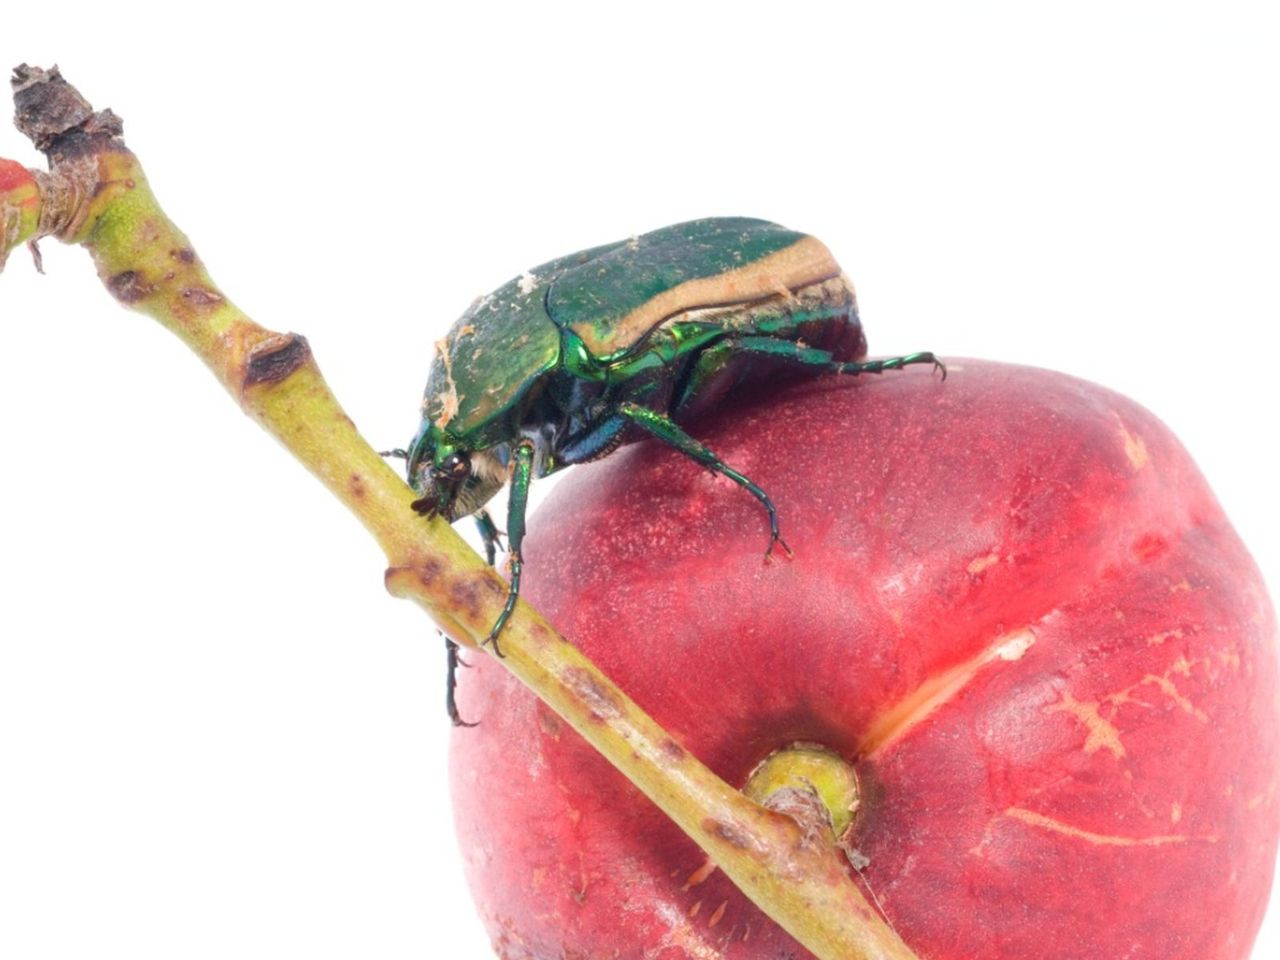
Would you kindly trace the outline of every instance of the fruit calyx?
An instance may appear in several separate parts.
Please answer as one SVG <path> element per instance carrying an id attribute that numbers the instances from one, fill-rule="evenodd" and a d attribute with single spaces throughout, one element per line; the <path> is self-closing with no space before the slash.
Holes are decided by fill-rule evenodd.
<path id="1" fill-rule="evenodd" d="M 743 788 L 743 793 L 756 803 L 794 819 L 808 835 L 822 838 L 829 845 L 842 845 L 851 832 L 860 802 L 860 787 L 856 772 L 851 764 L 829 748 L 814 743 L 799 742 L 778 749 L 763 759 L 753 770 Z"/>

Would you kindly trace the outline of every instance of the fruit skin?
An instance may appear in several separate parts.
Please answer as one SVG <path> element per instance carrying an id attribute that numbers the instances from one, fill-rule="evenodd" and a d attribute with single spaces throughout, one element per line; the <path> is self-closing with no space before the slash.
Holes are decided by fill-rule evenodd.
<path id="1" fill-rule="evenodd" d="M 735 785 L 773 748 L 798 740 L 822 742 L 856 761 L 866 795 L 853 842 L 869 860 L 863 876 L 905 941 L 929 960 L 969 958 L 1246 958 L 1267 901 L 1280 827 L 1280 716 L 1275 617 L 1258 572 L 1187 453 L 1153 415 L 1106 389 L 1042 370 L 967 361 L 952 364 L 945 384 L 921 369 L 856 383 L 829 377 L 735 404 L 690 431 L 776 498 L 794 560 L 761 563 L 767 533 L 754 500 L 679 456 L 648 443 L 570 473 L 536 517 L 527 542 L 528 598 L 692 752 Z M 459 692 L 463 715 L 481 726 L 455 732 L 451 768 L 457 827 L 472 891 L 503 958 L 773 958 L 809 955 L 718 876 L 688 886 L 704 856 L 575 734 L 487 657 L 475 656 Z M 933 681 L 935 697 L 904 708 Z"/>

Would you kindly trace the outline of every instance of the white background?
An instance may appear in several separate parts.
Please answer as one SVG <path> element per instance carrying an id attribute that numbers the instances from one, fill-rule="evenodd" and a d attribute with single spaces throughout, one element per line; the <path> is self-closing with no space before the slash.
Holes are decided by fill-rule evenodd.
<path id="1" fill-rule="evenodd" d="M 1112 386 L 1159 412 L 1196 456 L 1271 583 L 1280 585 L 1280 515 L 1275 494 L 1276 399 L 1280 36 L 1264 4 L 670 4 L 415 9 L 371 1 L 278 14 L 269 6 L 100 4 L 5 5 L 0 65 L 57 63 L 101 107 L 115 107 L 160 196 L 232 298 L 268 326 L 305 332 L 347 410 L 376 445 L 408 441 L 432 343 L 473 298 L 540 260 L 695 216 L 738 214 L 771 218 L 822 237 L 855 280 L 874 354 L 924 349 L 1052 367 Z M 0 285 L 0 957 L 488 957 L 462 883 L 447 807 L 441 645 L 416 609 L 384 595 L 378 549 L 309 476 L 242 416 L 178 342 L 104 294 L 84 253 L 45 242 L 45 278 L 17 251 Z M 0 154 L 37 164 L 39 159 L 8 125 L 0 129 Z M 1280 950 L 1276 910 L 1256 957 Z"/>

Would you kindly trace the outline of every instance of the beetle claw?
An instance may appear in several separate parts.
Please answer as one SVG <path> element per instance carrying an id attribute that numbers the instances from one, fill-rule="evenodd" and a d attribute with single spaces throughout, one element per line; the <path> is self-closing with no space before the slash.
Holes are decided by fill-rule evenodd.
<path id="1" fill-rule="evenodd" d="M 788 559 L 794 558 L 794 552 L 780 535 L 774 534 L 771 538 L 769 545 L 765 553 L 765 562 L 771 562 L 775 546 L 780 546 Z"/>

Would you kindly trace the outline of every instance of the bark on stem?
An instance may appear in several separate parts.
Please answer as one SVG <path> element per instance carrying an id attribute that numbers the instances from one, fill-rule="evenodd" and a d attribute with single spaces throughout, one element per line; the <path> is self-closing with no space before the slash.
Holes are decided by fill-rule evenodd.
<path id="1" fill-rule="evenodd" d="M 97 113 L 59 75 L 23 66 L 14 73 L 19 125 L 50 158 L 51 173 L 28 172 L 7 160 L 0 163 L 0 259 L 17 244 L 50 234 L 88 249 L 108 290 L 124 305 L 152 316 L 195 351 L 251 417 L 273 434 L 349 508 L 377 540 L 388 557 L 387 586 L 392 594 L 416 601 L 457 641 L 474 646 L 488 634 L 505 598 L 505 583 L 441 520 L 423 521 L 408 506 L 416 496 L 357 432 L 324 381 L 304 337 L 267 331 L 244 314 L 216 287 L 187 239 L 159 208 L 137 159 L 123 146 L 121 121 L 108 111 Z M 794 821 L 751 802 L 690 755 L 523 601 L 503 632 L 504 664 L 684 829 L 755 903 L 822 960 L 917 960 L 857 890 L 835 848 L 800 829 Z"/>

